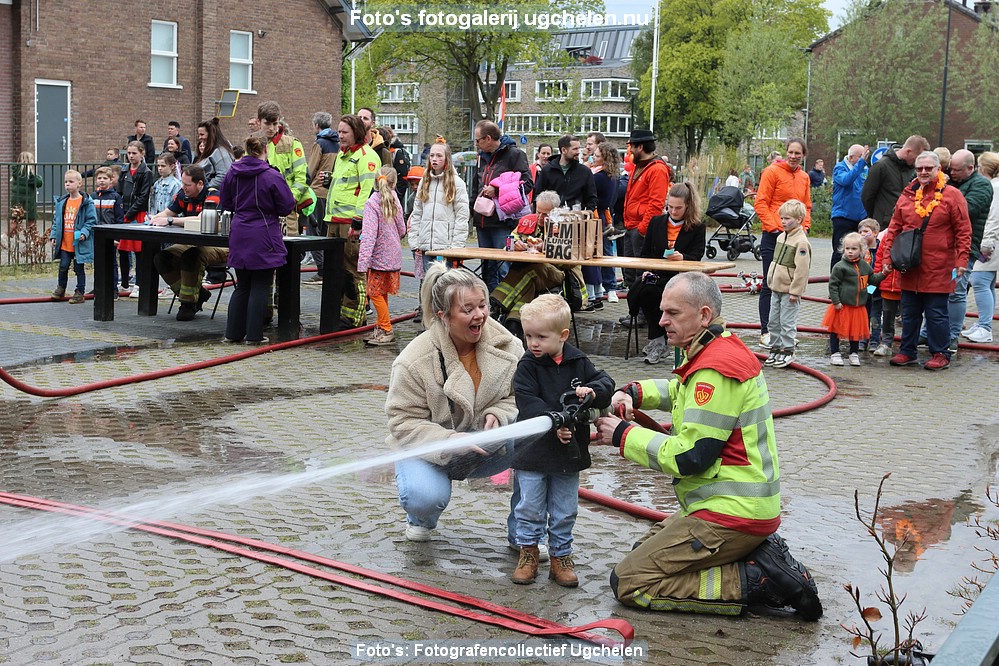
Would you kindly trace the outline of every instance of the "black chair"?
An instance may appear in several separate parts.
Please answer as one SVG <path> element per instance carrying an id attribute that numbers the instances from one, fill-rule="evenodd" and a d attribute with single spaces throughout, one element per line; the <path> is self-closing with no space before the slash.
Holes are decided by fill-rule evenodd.
<path id="1" fill-rule="evenodd" d="M 213 271 L 215 271 L 226 274 L 226 280 L 218 286 L 215 302 L 212 311 L 210 319 L 214 319 L 217 310 L 220 302 L 222 293 L 227 283 L 231 282 L 234 287 L 236 283 L 236 278 L 233 270 L 225 265 L 211 265 L 206 267 L 206 275 Z M 169 307 L 167 313 L 170 314 L 177 299 L 177 294 L 174 293 Z"/>

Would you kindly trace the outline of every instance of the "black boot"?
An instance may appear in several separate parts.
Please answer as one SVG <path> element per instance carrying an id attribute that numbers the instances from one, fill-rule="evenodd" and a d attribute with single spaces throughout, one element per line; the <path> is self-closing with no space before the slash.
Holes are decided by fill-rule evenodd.
<path id="1" fill-rule="evenodd" d="M 807 621 L 816 621 L 822 616 L 822 608 L 815 583 L 806 567 L 795 560 L 790 554 L 786 542 L 775 533 L 771 535 L 740 564 L 740 571 L 744 600 L 749 605 L 765 605 L 776 608 L 791 606 Z"/>

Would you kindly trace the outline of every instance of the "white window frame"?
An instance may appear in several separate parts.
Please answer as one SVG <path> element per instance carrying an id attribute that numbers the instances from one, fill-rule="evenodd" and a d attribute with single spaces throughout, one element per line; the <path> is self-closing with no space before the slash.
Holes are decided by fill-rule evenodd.
<path id="1" fill-rule="evenodd" d="M 176 22 L 157 20 L 151 20 L 150 35 L 150 73 L 148 87 L 179 89 L 184 88 L 177 83 L 178 56 L 178 25 Z M 152 26 L 157 24 L 172 27 L 173 43 L 174 50 L 172 52 L 155 50 L 152 46 Z M 172 83 L 156 82 L 152 80 L 152 68 L 153 58 L 170 58 L 172 65 Z"/>
<path id="2" fill-rule="evenodd" d="M 631 98 L 629 92 L 635 85 L 634 79 L 620 78 L 601 78 L 599 79 L 582 79 L 580 89 L 580 99 L 587 101 L 622 102 L 629 102 Z M 592 94 L 592 88 L 598 87 L 600 92 L 596 95 Z M 611 90 L 615 87 L 618 88 L 617 92 L 622 94 L 613 95 Z M 591 90 L 590 94 L 586 93 L 588 86 Z"/>
<path id="3" fill-rule="evenodd" d="M 994 143 L 989 140 L 970 140 L 966 139 L 964 142 L 964 148 L 967 150 L 980 149 L 979 152 L 992 151 Z"/>
<path id="4" fill-rule="evenodd" d="M 253 84 L 253 52 L 254 46 L 253 37 L 253 33 L 248 31 L 230 30 L 229 61 L 230 68 L 229 77 L 230 87 L 246 94 L 256 94 Z M 235 58 L 232 51 L 232 37 L 234 34 L 245 35 L 249 37 L 249 51 L 248 58 Z M 232 71 L 233 65 L 248 66 L 248 88 L 240 88 L 235 86 L 233 82 Z"/>
<path id="5" fill-rule="evenodd" d="M 504 86 L 506 90 L 506 102 L 521 102 L 521 81 L 517 80 L 509 80 L 504 82 Z M 484 105 L 485 101 L 480 90 L 478 93 L 479 103 Z M 491 87 L 495 86 L 495 82 L 489 82 L 487 85 Z M 514 90 L 516 94 L 513 93 Z"/>
<path id="6" fill-rule="evenodd" d="M 572 95 L 572 82 L 567 80 L 548 80 L 545 79 L 536 81 L 535 88 L 535 101 L 565 101 Z M 556 86 L 564 86 L 564 94 L 557 96 L 553 96 L 546 91 L 545 95 L 542 94 L 542 87 L 554 87 Z"/>
<path id="7" fill-rule="evenodd" d="M 419 82 L 391 82 L 393 83 L 377 84 L 377 95 L 380 103 L 404 103 L 419 102 L 419 92 L 420 86 Z M 409 92 L 413 93 L 411 97 L 407 97 Z"/>
<path id="8" fill-rule="evenodd" d="M 392 127 L 396 135 L 414 135 L 419 133 L 419 119 L 415 113 L 381 113 L 378 118 L 379 125 Z"/>

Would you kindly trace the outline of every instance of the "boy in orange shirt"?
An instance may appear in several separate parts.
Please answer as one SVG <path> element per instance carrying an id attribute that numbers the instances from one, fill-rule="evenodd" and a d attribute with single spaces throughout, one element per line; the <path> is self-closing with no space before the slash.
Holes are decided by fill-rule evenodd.
<path id="1" fill-rule="evenodd" d="M 83 303 L 86 289 L 86 281 L 84 264 L 93 263 L 93 240 L 91 236 L 91 227 L 97 223 L 96 209 L 92 199 L 82 191 L 83 179 L 78 171 L 68 170 L 65 175 L 64 183 L 67 195 L 57 202 L 50 237 L 53 247 L 53 259 L 59 259 L 58 284 L 52 295 L 53 300 L 63 299 L 68 283 L 68 270 L 72 264 L 77 280 L 74 295 L 68 300 L 72 304 Z"/>

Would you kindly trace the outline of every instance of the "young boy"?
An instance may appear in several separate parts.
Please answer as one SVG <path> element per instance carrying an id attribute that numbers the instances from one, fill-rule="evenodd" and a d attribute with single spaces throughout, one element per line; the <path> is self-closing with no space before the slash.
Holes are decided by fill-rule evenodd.
<path id="1" fill-rule="evenodd" d="M 869 295 L 866 305 L 870 324 L 871 335 L 869 340 L 860 340 L 860 350 L 874 352 L 881 341 L 881 323 L 882 303 L 880 285 L 868 285 Z M 866 243 L 866 254 L 861 258 L 873 267 L 875 263 L 877 250 L 880 242 L 878 236 L 880 229 L 880 225 L 878 221 L 872 218 L 867 218 L 858 223 L 858 231 Z"/>
<path id="2" fill-rule="evenodd" d="M 516 470 L 513 509 L 517 542 L 521 555 L 511 580 L 517 584 L 533 584 L 538 568 L 540 543 L 547 525 L 551 560 L 550 578 L 562 587 L 576 587 L 578 583 L 572 558 L 572 529 L 577 515 L 579 471 L 590 467 L 589 445 L 590 424 L 579 424 L 572 428 L 564 427 L 515 448 L 512 468 Z M 603 371 L 598 371 L 582 352 L 567 343 L 571 314 L 569 306 L 560 295 L 543 294 L 521 308 L 521 321 L 528 350 L 519 363 L 513 381 L 520 421 L 562 409 L 561 395 L 573 390 L 578 398 L 593 396 L 592 408 L 608 407 L 614 388 L 613 380 Z"/>
<path id="3" fill-rule="evenodd" d="M 124 211 L 121 196 L 113 186 L 114 177 L 111 167 L 103 166 L 96 169 L 96 189 L 91 196 L 96 210 L 97 224 L 124 224 Z M 119 296 L 118 286 L 118 267 L 116 262 L 114 268 L 114 300 L 118 300 Z"/>
<path id="4" fill-rule="evenodd" d="M 181 183 L 175 174 L 176 157 L 170 153 L 161 153 L 157 158 L 156 167 L 159 177 L 153 184 L 150 189 L 147 214 L 148 217 L 153 217 L 168 207 L 181 187 Z"/>
<path id="5" fill-rule="evenodd" d="M 772 263 L 767 274 L 767 283 L 773 294 L 770 313 L 770 330 L 773 342 L 771 352 L 764 365 L 782 368 L 795 361 L 796 325 L 801 296 L 807 284 L 812 249 L 801 225 L 806 215 L 806 208 L 802 202 L 792 199 L 784 203 L 778 211 L 784 231 L 777 239 Z"/>
<path id="6" fill-rule="evenodd" d="M 79 171 L 69 170 L 65 173 L 64 184 L 67 195 L 57 202 L 53 217 L 53 222 L 50 238 L 53 248 L 53 258 L 59 260 L 58 279 L 57 287 L 52 294 L 52 300 L 59 300 L 64 297 L 68 283 L 68 272 L 71 264 L 77 277 L 74 294 L 68 301 L 72 304 L 83 303 L 86 290 L 85 263 L 93 263 L 93 241 L 91 235 L 91 227 L 97 223 L 96 209 L 91 198 L 81 191 L 83 184 L 83 179 Z"/>

